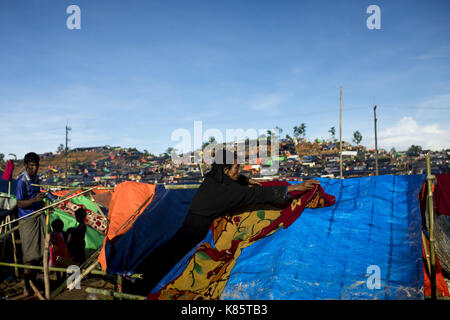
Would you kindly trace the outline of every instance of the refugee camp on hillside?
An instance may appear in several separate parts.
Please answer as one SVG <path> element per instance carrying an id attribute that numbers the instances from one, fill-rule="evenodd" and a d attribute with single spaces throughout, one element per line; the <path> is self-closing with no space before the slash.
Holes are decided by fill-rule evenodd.
<path id="1" fill-rule="evenodd" d="M 167 2 L 161 1 L 77 0 L 71 3 L 2 0 L 0 5 L 1 43 L 0 107 L 2 111 L 0 154 L 0 298 L 8 311 L 29 304 L 45 306 L 71 301 L 65 312 L 86 312 L 91 300 L 137 314 L 135 307 L 164 306 L 164 317 L 254 315 L 276 318 L 300 300 L 385 300 L 446 301 L 450 299 L 450 92 L 449 61 L 450 2 L 443 0 L 382 2 L 370 5 L 353 0 L 344 3 L 320 0 Z M 293 301 L 277 304 L 273 300 Z"/>

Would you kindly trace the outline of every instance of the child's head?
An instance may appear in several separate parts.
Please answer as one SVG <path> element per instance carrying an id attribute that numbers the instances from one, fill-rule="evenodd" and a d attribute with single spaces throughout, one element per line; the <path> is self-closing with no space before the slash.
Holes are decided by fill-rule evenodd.
<path id="1" fill-rule="evenodd" d="M 55 219 L 51 224 L 53 232 L 62 232 L 64 228 L 64 224 L 62 220 L 58 218 L 59 219 Z"/>
<path id="2" fill-rule="evenodd" d="M 75 217 L 78 223 L 84 223 L 84 221 L 86 217 L 86 212 L 84 208 L 78 208 L 75 212 Z"/>

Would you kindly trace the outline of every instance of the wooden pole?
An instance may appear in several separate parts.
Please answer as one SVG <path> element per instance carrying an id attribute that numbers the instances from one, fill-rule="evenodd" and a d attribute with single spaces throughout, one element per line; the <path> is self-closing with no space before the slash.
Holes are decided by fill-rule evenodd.
<path id="1" fill-rule="evenodd" d="M 147 300 L 147 297 L 138 295 L 134 295 L 125 293 L 121 293 L 105 289 L 100 289 L 88 287 L 87 289 L 86 287 L 86 292 L 90 293 L 103 295 L 107 296 L 111 296 L 119 298 L 121 298 L 129 300 Z"/>
<path id="2" fill-rule="evenodd" d="M 93 269 L 96 267 L 99 262 L 99 260 L 97 260 L 82 272 L 80 276 L 76 278 L 74 282 L 73 282 L 69 285 L 67 285 L 67 281 L 64 281 L 51 295 L 51 299 L 52 299 L 58 295 L 65 289 L 67 288 L 67 289 L 71 290 L 80 283 L 83 278 L 88 274 L 94 271 Z"/>
<path id="3" fill-rule="evenodd" d="M 340 86 L 340 178 L 342 181 L 343 177 L 343 172 L 342 155 L 342 86 Z"/>
<path id="4" fill-rule="evenodd" d="M 89 193 L 89 197 L 90 199 L 94 204 L 98 211 L 105 220 L 107 224 L 108 225 L 109 225 L 109 221 L 106 217 L 101 209 L 98 205 L 94 198 L 93 199 L 92 193 Z"/>
<path id="5" fill-rule="evenodd" d="M 429 276 L 431 272 L 431 268 L 430 255 L 427 240 L 425 235 L 423 231 L 422 232 L 422 244 L 424 249 L 427 265 L 428 274 Z"/>
<path id="6" fill-rule="evenodd" d="M 92 264 L 87 268 L 87 269 L 83 271 L 80 276 L 76 278 L 76 280 L 66 287 L 70 290 L 71 290 L 77 286 L 85 276 L 87 276 L 100 262 L 101 261 L 97 260 Z"/>
<path id="7" fill-rule="evenodd" d="M 117 291 L 118 293 L 122 293 L 122 277 L 121 275 L 117 275 Z M 120 301 L 121 299 L 122 301 L 122 297 L 118 297 Z"/>
<path id="8" fill-rule="evenodd" d="M 32 289 L 35 293 L 36 295 L 39 299 L 40 300 L 48 300 L 46 299 L 45 299 L 35 285 L 32 280 L 29 280 L 29 283 Z"/>
<path id="9" fill-rule="evenodd" d="M 12 267 L 16 267 L 26 269 L 43 270 L 43 266 L 39 266 L 27 265 L 10 263 L 0 262 L 0 266 Z M 59 272 L 63 272 L 67 273 L 67 269 L 65 268 L 53 267 L 49 267 L 49 271 Z M 92 270 L 91 273 L 97 275 L 105 276 L 109 274 L 105 272 L 100 270 Z M 130 276 L 131 278 L 142 279 L 142 274 L 134 274 Z M 84 269 L 81 270 L 84 271 Z"/>
<path id="10" fill-rule="evenodd" d="M 50 241 L 49 222 L 49 216 L 50 218 L 49 209 L 48 211 L 47 209 L 46 214 L 45 234 L 44 243 L 43 262 L 44 280 L 45 293 L 45 297 L 48 301 L 50 298 L 50 292 L 49 271 L 49 245 Z"/>
<path id="11" fill-rule="evenodd" d="M 13 248 L 13 253 L 14 263 L 18 264 L 17 263 L 17 252 L 16 245 L 15 236 L 14 232 L 11 233 Z M 18 278 L 19 276 L 18 267 L 15 267 L 15 277 Z M 11 223 L 9 226 L 9 230 L 11 230 Z"/>
<path id="12" fill-rule="evenodd" d="M 436 272 L 435 249 L 434 224 L 434 217 L 433 198 L 432 183 L 435 178 L 431 173 L 430 155 L 431 154 L 427 153 L 426 157 L 427 179 L 426 177 L 428 194 L 427 199 L 428 204 L 427 208 L 429 220 L 430 249 L 431 267 L 430 273 L 431 291 L 431 296 L 433 300 L 436 300 L 437 295 L 436 292 L 437 288 L 436 283 Z"/>
<path id="13" fill-rule="evenodd" d="M 375 160 L 376 176 L 380 175 L 379 174 L 378 163 L 378 156 L 377 139 L 377 125 L 376 110 L 376 106 L 375 104 L 373 109 L 374 111 L 374 121 L 375 139 Z"/>

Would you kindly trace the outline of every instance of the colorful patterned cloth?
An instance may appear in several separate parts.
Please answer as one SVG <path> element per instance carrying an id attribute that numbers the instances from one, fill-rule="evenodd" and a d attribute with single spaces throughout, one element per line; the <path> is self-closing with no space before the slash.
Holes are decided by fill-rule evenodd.
<path id="1" fill-rule="evenodd" d="M 313 189 L 305 193 L 290 194 L 298 197 L 290 202 L 286 208 L 279 208 L 272 206 L 262 206 L 236 215 L 217 218 L 211 226 L 214 240 L 214 246 L 206 242 L 201 244 L 189 261 L 188 265 L 181 275 L 172 281 L 155 294 L 149 294 L 148 299 L 174 300 L 181 299 L 191 300 L 196 299 L 219 299 L 225 287 L 232 269 L 243 248 L 249 246 L 256 241 L 272 234 L 284 225 L 285 229 L 297 219 L 305 208 L 316 208 L 330 206 L 335 204 L 335 197 L 325 194 L 321 186 L 317 186 Z M 271 182 L 271 185 L 288 185 L 288 182 Z"/>
<path id="2" fill-rule="evenodd" d="M 81 196 L 65 201 L 57 205 L 55 208 L 67 213 L 73 217 L 75 217 L 75 212 L 78 208 L 83 207 L 86 211 L 86 216 L 85 223 L 89 226 L 103 235 L 106 235 L 107 229 L 107 222 L 101 214 L 97 213 L 92 201 L 83 196 Z"/>

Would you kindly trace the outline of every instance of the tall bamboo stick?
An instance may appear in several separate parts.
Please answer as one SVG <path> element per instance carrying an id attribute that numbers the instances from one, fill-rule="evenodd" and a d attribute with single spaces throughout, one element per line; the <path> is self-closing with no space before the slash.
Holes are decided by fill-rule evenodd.
<path id="1" fill-rule="evenodd" d="M 101 261 L 97 260 L 92 264 L 85 270 L 80 275 L 80 276 L 76 278 L 76 280 L 66 287 L 70 290 L 71 290 L 77 286 L 85 276 L 87 276 L 100 262 Z"/>
<path id="2" fill-rule="evenodd" d="M 432 183 L 435 178 L 431 173 L 430 155 L 431 154 L 427 153 L 426 157 L 427 179 L 426 177 L 428 194 L 427 198 L 428 204 L 429 228 L 430 242 L 431 270 L 430 274 L 431 288 L 431 296 L 433 300 L 436 300 L 437 295 L 436 292 L 437 288 L 436 283 L 436 272 L 435 249 L 434 224 L 433 192 L 432 189 Z"/>
<path id="3" fill-rule="evenodd" d="M 87 289 L 86 287 L 86 292 L 95 294 L 99 294 L 107 296 L 111 296 L 130 300 L 147 300 L 147 297 L 138 295 L 134 295 L 125 293 L 121 293 L 105 289 L 100 289 L 88 287 Z"/>
<path id="4" fill-rule="evenodd" d="M 92 193 L 89 193 L 89 197 L 90 199 L 94 204 L 98 211 L 101 215 L 106 221 L 107 225 L 109 225 L 109 221 L 106 217 L 101 209 L 98 205 L 94 198 L 93 199 Z"/>
<path id="5" fill-rule="evenodd" d="M 0 266 L 12 267 L 16 267 L 26 269 L 43 270 L 43 267 L 41 266 L 26 265 L 20 264 L 10 263 L 0 262 Z M 49 271 L 59 272 L 63 272 L 67 273 L 67 269 L 65 268 L 53 267 L 49 267 Z M 92 270 L 91 273 L 96 275 L 105 276 L 109 274 L 105 272 L 100 270 Z M 134 274 L 130 276 L 131 278 L 142 279 L 142 274 Z M 86 269 L 82 269 L 83 272 Z"/>
<path id="6" fill-rule="evenodd" d="M 343 167 L 342 160 L 342 86 L 340 86 L 340 179 L 343 179 L 343 170 L 342 165 Z"/>
<path id="7" fill-rule="evenodd" d="M 17 263 L 17 250 L 16 245 L 15 236 L 14 232 L 11 233 L 13 248 L 13 253 L 14 263 Z M 18 278 L 19 276 L 18 267 L 15 267 L 15 277 Z M 9 225 L 9 229 L 11 230 L 11 225 Z"/>
<path id="8" fill-rule="evenodd" d="M 50 240 L 49 223 L 49 219 L 50 215 L 48 209 L 46 212 L 45 237 L 44 242 L 43 262 L 44 274 L 45 297 L 48 301 L 50 298 L 50 292 L 49 271 L 49 246 Z"/>
<path id="9" fill-rule="evenodd" d="M 422 243 L 424 250 L 428 269 L 428 272 L 429 276 L 431 272 L 431 268 L 430 255 L 427 240 L 425 235 L 423 231 L 422 232 Z"/>

